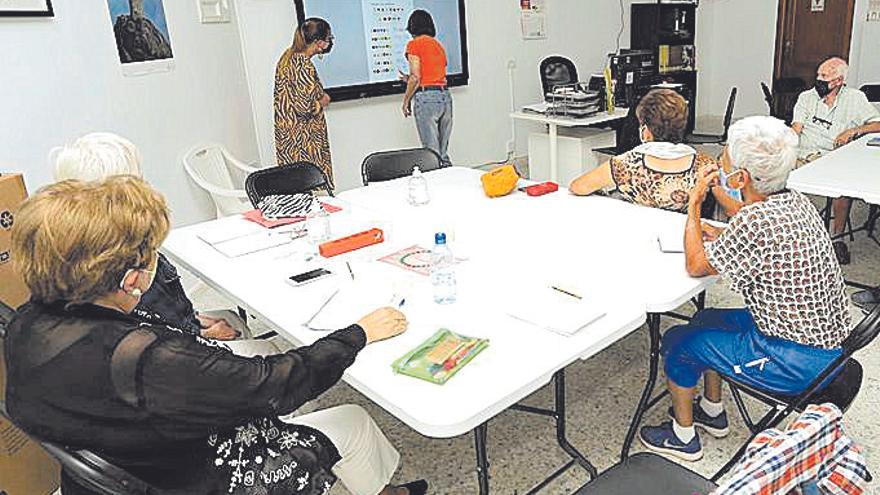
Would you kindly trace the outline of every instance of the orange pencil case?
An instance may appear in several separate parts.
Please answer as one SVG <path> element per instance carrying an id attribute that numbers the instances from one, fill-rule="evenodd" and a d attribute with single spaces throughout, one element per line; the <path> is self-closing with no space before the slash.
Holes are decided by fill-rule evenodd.
<path id="1" fill-rule="evenodd" d="M 326 242 L 319 245 L 319 252 L 323 257 L 327 258 L 342 254 L 372 245 L 380 243 L 384 241 L 384 234 L 382 229 L 374 228 L 369 230 L 338 239 Z"/>

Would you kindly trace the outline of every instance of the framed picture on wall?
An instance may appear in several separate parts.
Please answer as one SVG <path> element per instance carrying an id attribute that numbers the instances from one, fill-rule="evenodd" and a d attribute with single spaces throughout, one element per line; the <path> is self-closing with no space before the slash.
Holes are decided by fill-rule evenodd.
<path id="1" fill-rule="evenodd" d="M 164 6 L 164 0 L 107 0 L 117 50 L 124 74 L 130 76 L 169 71 L 173 69 L 173 54 L 169 29 Z"/>
<path id="2" fill-rule="evenodd" d="M 50 17 L 54 16 L 51 0 L 0 0 L 0 16 L 17 17 Z"/>

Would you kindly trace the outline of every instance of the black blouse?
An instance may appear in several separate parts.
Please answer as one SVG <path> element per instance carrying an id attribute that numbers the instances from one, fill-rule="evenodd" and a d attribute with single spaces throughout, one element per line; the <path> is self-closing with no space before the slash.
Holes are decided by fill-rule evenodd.
<path id="1" fill-rule="evenodd" d="M 129 315 L 92 305 L 66 307 L 62 304 L 45 305 L 33 302 L 21 307 L 9 325 L 5 349 L 8 370 L 6 406 L 16 423 L 35 437 L 69 446 L 93 450 L 158 487 L 194 493 L 226 492 L 227 486 L 211 480 L 219 477 L 207 471 L 214 453 L 206 439 L 256 419 L 288 414 L 334 385 L 367 342 L 364 331 L 358 324 L 335 332 L 312 344 L 275 356 L 249 358 L 238 357 L 224 347 L 172 328 L 144 323 Z M 334 449 L 331 463 L 338 459 Z"/>

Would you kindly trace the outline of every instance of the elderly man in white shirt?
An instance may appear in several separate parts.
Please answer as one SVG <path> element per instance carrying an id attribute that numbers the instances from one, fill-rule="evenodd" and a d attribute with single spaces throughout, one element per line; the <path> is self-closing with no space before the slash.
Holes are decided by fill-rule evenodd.
<path id="1" fill-rule="evenodd" d="M 800 164 L 806 163 L 825 153 L 845 144 L 868 132 L 880 132 L 880 113 L 868 100 L 862 91 L 844 85 L 849 67 L 845 61 L 837 57 L 826 60 L 818 67 L 815 87 L 800 94 L 794 109 L 792 128 L 799 136 L 798 156 Z M 843 232 L 851 205 L 851 198 L 838 198 L 833 203 L 834 218 L 831 227 L 832 238 Z M 850 260 L 849 251 L 844 241 L 839 240 L 834 243 L 835 254 L 841 264 L 848 264 Z"/>

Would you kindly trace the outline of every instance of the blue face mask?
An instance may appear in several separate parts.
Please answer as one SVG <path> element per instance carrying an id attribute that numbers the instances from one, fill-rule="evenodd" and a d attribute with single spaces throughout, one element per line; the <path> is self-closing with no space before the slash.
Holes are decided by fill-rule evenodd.
<path id="1" fill-rule="evenodd" d="M 728 176 L 723 169 L 724 168 L 719 168 L 719 179 L 720 185 L 727 195 L 738 201 L 743 201 L 742 193 L 739 189 L 731 188 L 728 183 Z"/>

